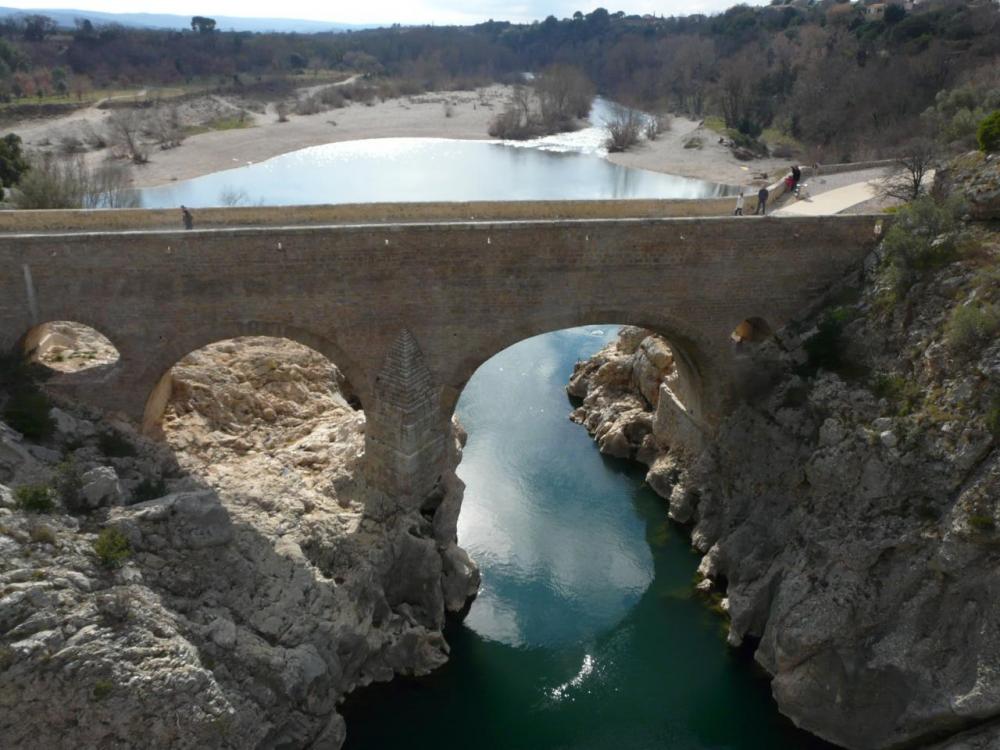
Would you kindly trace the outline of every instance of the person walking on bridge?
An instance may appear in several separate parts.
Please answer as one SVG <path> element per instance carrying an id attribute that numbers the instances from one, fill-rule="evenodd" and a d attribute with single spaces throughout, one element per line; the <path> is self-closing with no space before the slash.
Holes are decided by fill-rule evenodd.
<path id="1" fill-rule="evenodd" d="M 766 186 L 763 186 L 758 192 L 758 204 L 754 215 L 766 215 L 766 204 L 769 196 L 769 192 Z"/>
<path id="2" fill-rule="evenodd" d="M 744 195 L 742 190 L 737 197 L 736 204 L 734 212 L 734 216 L 743 216 L 744 204 Z"/>

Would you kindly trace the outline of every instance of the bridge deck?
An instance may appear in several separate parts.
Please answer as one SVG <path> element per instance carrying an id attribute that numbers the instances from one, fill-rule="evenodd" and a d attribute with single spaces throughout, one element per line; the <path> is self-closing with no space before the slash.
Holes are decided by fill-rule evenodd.
<path id="1" fill-rule="evenodd" d="M 294 226 L 360 224 L 537 220 L 691 217 L 728 216 L 733 212 L 734 199 L 729 197 L 692 200 L 505 201 L 489 202 L 347 204 L 333 205 L 205 208 L 193 210 L 196 228 Z M 100 210 L 40 210 L 0 212 L 0 234 L 24 233 L 161 229 L 182 228 L 180 209 L 104 209 Z"/>

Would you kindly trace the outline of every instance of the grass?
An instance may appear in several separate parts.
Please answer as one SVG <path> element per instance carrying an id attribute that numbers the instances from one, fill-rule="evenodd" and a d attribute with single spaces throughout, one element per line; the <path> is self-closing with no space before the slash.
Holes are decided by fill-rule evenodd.
<path id="1" fill-rule="evenodd" d="M 768 145 L 775 146 L 779 145 L 786 146 L 796 151 L 803 151 L 804 147 L 800 142 L 792 136 L 776 128 L 770 127 L 763 130 L 759 139 L 767 143 Z"/>
<path id="2" fill-rule="evenodd" d="M 722 117 L 714 115 L 709 115 L 704 118 L 704 126 L 708 129 L 718 133 L 721 135 L 725 135 L 727 131 L 727 127 L 725 121 Z"/>
<path id="3" fill-rule="evenodd" d="M 208 132 L 244 129 L 255 127 L 254 122 L 246 114 L 241 114 L 225 117 L 221 117 L 207 122 L 200 125 L 194 125 L 184 128 L 185 135 L 190 136 Z"/>

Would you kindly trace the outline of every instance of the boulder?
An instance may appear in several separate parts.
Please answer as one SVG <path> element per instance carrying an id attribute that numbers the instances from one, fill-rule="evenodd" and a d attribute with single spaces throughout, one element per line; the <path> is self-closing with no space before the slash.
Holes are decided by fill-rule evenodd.
<path id="1" fill-rule="evenodd" d="M 233 526 L 228 512 L 222 505 L 214 491 L 205 490 L 196 492 L 180 492 L 131 506 L 124 516 L 135 521 L 142 532 L 144 544 L 155 538 L 166 539 L 171 547 L 184 547 L 192 549 L 200 549 L 228 544 L 233 538 Z"/>
<path id="2" fill-rule="evenodd" d="M 81 495 L 86 506 L 90 508 L 95 508 L 103 506 L 121 504 L 123 493 L 119 478 L 115 470 L 111 467 L 101 466 L 90 470 L 83 474 L 81 478 L 82 484 Z"/>

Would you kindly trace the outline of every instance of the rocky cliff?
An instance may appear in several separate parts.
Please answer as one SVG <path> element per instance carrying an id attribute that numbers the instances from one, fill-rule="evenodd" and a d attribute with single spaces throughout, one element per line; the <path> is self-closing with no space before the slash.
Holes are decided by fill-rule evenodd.
<path id="1" fill-rule="evenodd" d="M 0 423 L 0 735 L 6 748 L 121 747 L 231 748 L 340 747 L 346 732 L 335 707 L 355 687 L 401 674 L 424 674 L 447 660 L 448 647 L 441 634 L 446 610 L 460 610 L 478 586 L 478 572 L 455 542 L 455 525 L 463 491 L 459 479 L 449 473 L 440 497 L 421 512 L 399 513 L 392 502 L 365 484 L 356 466 L 363 449 L 364 415 L 351 407 L 336 368 L 312 351 L 285 341 L 246 339 L 207 347 L 174 368 L 174 394 L 164 418 L 164 441 L 141 439 L 127 424 L 110 422 L 65 403 L 52 411 L 47 437 L 31 440 Z M 73 337 L 80 332 L 62 328 L 41 360 L 70 369 L 112 353 Z M 461 448 L 457 431 L 451 458 L 457 466 Z"/>
<path id="2" fill-rule="evenodd" d="M 577 368 L 568 390 L 584 401 L 571 417 L 593 433 L 602 451 L 649 464 L 648 484 L 668 501 L 670 517 L 690 527 L 692 542 L 703 554 L 700 589 L 717 591 L 729 616 L 729 643 L 754 648 L 756 661 L 773 676 L 772 691 L 780 710 L 805 729 L 848 748 L 945 747 L 951 750 L 1000 747 L 1000 338 L 1000 232 L 955 219 L 969 209 L 923 202 L 901 213 L 878 250 L 838 291 L 823 313 L 795 323 L 757 343 L 747 340 L 732 343 L 757 376 L 698 456 L 672 450 L 663 407 L 675 379 L 668 342 L 651 332 L 626 327 L 616 342 Z"/>

